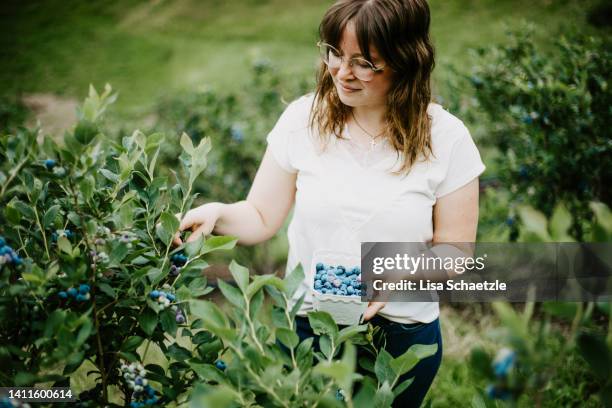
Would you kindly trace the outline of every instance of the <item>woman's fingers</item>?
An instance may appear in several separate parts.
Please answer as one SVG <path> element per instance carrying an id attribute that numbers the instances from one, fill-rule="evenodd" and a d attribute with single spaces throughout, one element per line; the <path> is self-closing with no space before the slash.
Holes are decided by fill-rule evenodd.
<path id="1" fill-rule="evenodd" d="M 192 242 L 198 239 L 200 235 L 204 235 L 205 236 L 210 234 L 211 230 L 211 229 L 208 224 L 204 223 L 206 224 L 202 224 L 196 229 L 193 232 L 187 240 L 187 242 Z"/>
<path id="2" fill-rule="evenodd" d="M 386 302 L 369 302 L 368 306 L 363 315 L 363 321 L 368 321 L 374 317 L 386 304 Z"/>

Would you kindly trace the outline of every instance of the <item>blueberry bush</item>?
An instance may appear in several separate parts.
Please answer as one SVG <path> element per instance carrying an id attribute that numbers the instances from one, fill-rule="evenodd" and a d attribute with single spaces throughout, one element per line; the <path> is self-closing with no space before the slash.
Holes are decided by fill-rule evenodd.
<path id="1" fill-rule="evenodd" d="M 175 247 L 171 244 L 181 216 L 194 204 L 196 181 L 205 170 L 211 145 L 207 136 L 195 144 L 187 134 L 181 135 L 178 164 L 168 173 L 158 174 L 160 152 L 167 138 L 162 134 L 136 131 L 117 142 L 104 134 L 103 114 L 116 97 L 109 85 L 100 95 L 93 87 L 78 113 L 78 122 L 60 145 L 34 128 L 0 133 L 0 209 L 0 357 L 2 385 L 16 386 L 72 386 L 85 375 L 89 380 L 77 396 L 79 406 L 128 406 L 134 408 L 171 405 L 218 406 L 368 406 L 387 407 L 413 380 L 398 380 L 421 360 L 436 353 L 436 346 L 416 345 L 395 359 L 381 347 L 380 333 L 369 325 L 338 327 L 329 314 L 315 311 L 308 318 L 316 333 L 321 335 L 318 348 L 313 348 L 313 338 L 300 342 L 295 330 L 295 316 L 304 298 L 294 304 L 291 300 L 304 276 L 300 267 L 283 279 L 271 274 L 249 276 L 249 269 L 233 261 L 229 267 L 236 285 L 219 280 L 217 284 L 225 300 L 225 308 L 205 298 L 212 290 L 203 273 L 211 252 L 235 248 L 236 237 L 211 236 Z M 357 374 L 356 344 L 367 352 L 359 363 L 369 375 Z M 159 358 L 150 357 L 155 348 Z"/>
<path id="2" fill-rule="evenodd" d="M 588 203 L 595 200 L 611 206 L 612 199 L 608 186 L 612 177 L 611 169 L 608 163 L 612 157 L 612 141 L 609 130 L 612 114 L 609 108 L 612 101 L 612 92 L 609 84 L 612 50 L 608 39 L 574 34 L 562 35 L 556 41 L 552 51 L 547 52 L 537 49 L 531 37 L 529 28 L 510 36 L 511 43 L 477 50 L 478 63 L 474 67 L 470 78 L 475 94 L 477 109 L 485 114 L 487 139 L 501 152 L 495 163 L 501 184 L 511 192 L 511 203 L 528 204 L 550 217 L 558 202 L 564 202 L 573 219 L 571 234 L 579 240 L 588 233 L 594 214 Z"/>
<path id="3" fill-rule="evenodd" d="M 243 406 L 296 407 L 326 406 L 371 407 L 388 407 L 396 396 L 409 386 L 413 378 L 400 382 L 399 377 L 408 372 L 421 360 L 436 353 L 438 345 L 415 345 L 395 359 L 382 347 L 384 341 L 379 332 L 368 325 L 339 327 L 326 312 L 310 312 L 307 317 L 315 333 L 320 335 L 318 347 L 313 347 L 313 337 L 301 341 L 296 332 L 295 317 L 303 301 L 303 296 L 295 303 L 290 301 L 305 276 L 300 266 L 282 280 L 274 275 L 254 275 L 250 280 L 248 269 L 236 263 L 231 263 L 230 268 L 236 286 L 219 281 L 219 289 L 232 307 L 226 312 L 212 302 L 204 300 L 191 300 L 191 312 L 201 319 L 204 328 L 221 340 L 223 345 L 222 358 L 213 365 L 205 364 L 198 366 L 198 373 L 205 381 L 195 388 L 192 401 L 192 407 Z M 366 375 L 356 373 L 358 362 L 356 344 L 368 351 L 358 361 Z M 272 302 L 265 302 L 268 297 Z"/>
<path id="4" fill-rule="evenodd" d="M 65 133 L 62 146 L 33 130 L 23 129 L 0 136 L 0 237 L 0 364 L 4 367 L 0 376 L 4 385 L 27 386 L 42 383 L 69 387 L 71 377 L 86 361 L 96 368 L 87 374 L 93 378 L 92 387 L 78 396 L 81 401 L 106 404 L 112 399 L 108 389 L 120 390 L 124 400 L 117 403 L 134 406 L 163 405 L 187 393 L 197 376 L 186 361 L 204 363 L 215 361 L 218 349 L 209 332 L 195 332 L 202 322 L 190 317 L 188 301 L 210 292 L 201 270 L 207 265 L 203 258 L 209 252 L 233 247 L 236 241 L 233 237 L 213 237 L 176 248 L 171 247 L 171 239 L 178 226 L 177 213 L 184 213 L 194 201 L 193 183 L 205 168 L 210 144 L 206 138 L 195 147 L 186 135 L 181 138 L 180 168 L 172 179 L 158 176 L 156 161 L 165 137 L 161 134 L 146 135 L 138 131 L 118 142 L 104 136 L 101 124 L 103 113 L 116 97 L 108 85 L 101 95 L 92 88 L 79 113 L 79 120 L 72 132 Z M 161 349 L 168 361 L 167 369 L 155 364 L 142 365 L 152 342 Z M 177 343 L 178 337 L 186 338 L 187 346 Z"/>
<path id="5" fill-rule="evenodd" d="M 475 397 L 476 405 L 495 406 L 493 400 L 501 401 L 510 406 L 581 406 L 612 406 L 612 384 L 610 380 L 612 367 L 612 311 L 608 302 L 545 302 L 541 303 L 527 302 L 521 312 L 506 302 L 491 305 L 501 324 L 500 327 L 488 334 L 495 343 L 504 345 L 492 354 L 479 347 L 472 350 L 470 363 L 475 377 L 486 380 L 489 384 Z M 563 203 L 558 203 L 550 219 L 529 205 L 518 206 L 518 242 L 571 242 L 576 240 L 571 234 L 572 216 Z M 589 232 L 583 238 L 589 242 L 610 242 L 612 238 L 612 213 L 604 203 L 591 202 L 589 206 L 595 216 Z"/>

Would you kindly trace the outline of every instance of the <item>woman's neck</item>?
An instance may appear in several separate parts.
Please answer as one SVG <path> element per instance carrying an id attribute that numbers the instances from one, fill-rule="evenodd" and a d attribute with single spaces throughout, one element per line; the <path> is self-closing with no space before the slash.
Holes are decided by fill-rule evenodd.
<path id="1" fill-rule="evenodd" d="M 379 134 L 384 129 L 385 125 L 385 108 L 375 109 L 368 107 L 354 107 L 352 112 L 354 117 L 356 121 L 370 133 L 375 134 Z"/>

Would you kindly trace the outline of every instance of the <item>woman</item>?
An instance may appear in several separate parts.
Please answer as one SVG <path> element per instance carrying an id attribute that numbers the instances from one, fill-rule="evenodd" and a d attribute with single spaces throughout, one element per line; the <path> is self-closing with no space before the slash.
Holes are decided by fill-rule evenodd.
<path id="1" fill-rule="evenodd" d="M 209 203 L 187 212 L 180 225 L 181 230 L 192 229 L 190 240 L 209 233 L 238 236 L 240 244 L 251 245 L 270 239 L 279 230 L 293 205 L 295 209 L 288 231 L 289 249 L 287 271 L 291 271 L 301 262 L 307 277 L 295 297 L 306 296 L 297 321 L 300 337 L 314 336 L 305 315 L 312 309 L 312 257 L 319 249 L 359 253 L 360 242 L 402 241 L 419 242 L 475 242 L 478 213 L 478 177 L 485 168 L 468 131 L 461 121 L 431 101 L 430 75 L 434 65 L 434 52 L 429 37 L 430 14 L 426 0 L 355 0 L 337 2 L 325 14 L 319 29 L 322 61 L 315 93 L 301 97 L 289 105 L 267 137 L 268 146 L 246 200 L 231 204 Z M 438 344 L 438 354 L 422 360 L 405 378 L 415 377 L 414 382 L 395 400 L 395 406 L 420 406 L 441 362 L 442 349 L 438 302 L 390 303 L 370 303 L 363 318 L 380 327 L 387 337 L 386 349 L 395 357 L 414 344 Z"/>

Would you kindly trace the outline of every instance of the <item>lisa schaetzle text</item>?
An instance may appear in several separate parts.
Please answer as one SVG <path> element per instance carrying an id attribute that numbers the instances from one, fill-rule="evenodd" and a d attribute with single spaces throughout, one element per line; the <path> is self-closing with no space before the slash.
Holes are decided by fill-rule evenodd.
<path id="1" fill-rule="evenodd" d="M 373 289 L 377 291 L 430 291 L 434 290 L 439 291 L 443 290 L 452 291 L 507 291 L 507 284 L 498 280 L 492 281 L 472 282 L 448 280 L 444 282 L 433 282 L 429 280 L 402 280 L 395 282 L 388 282 L 378 279 L 373 281 Z"/>

